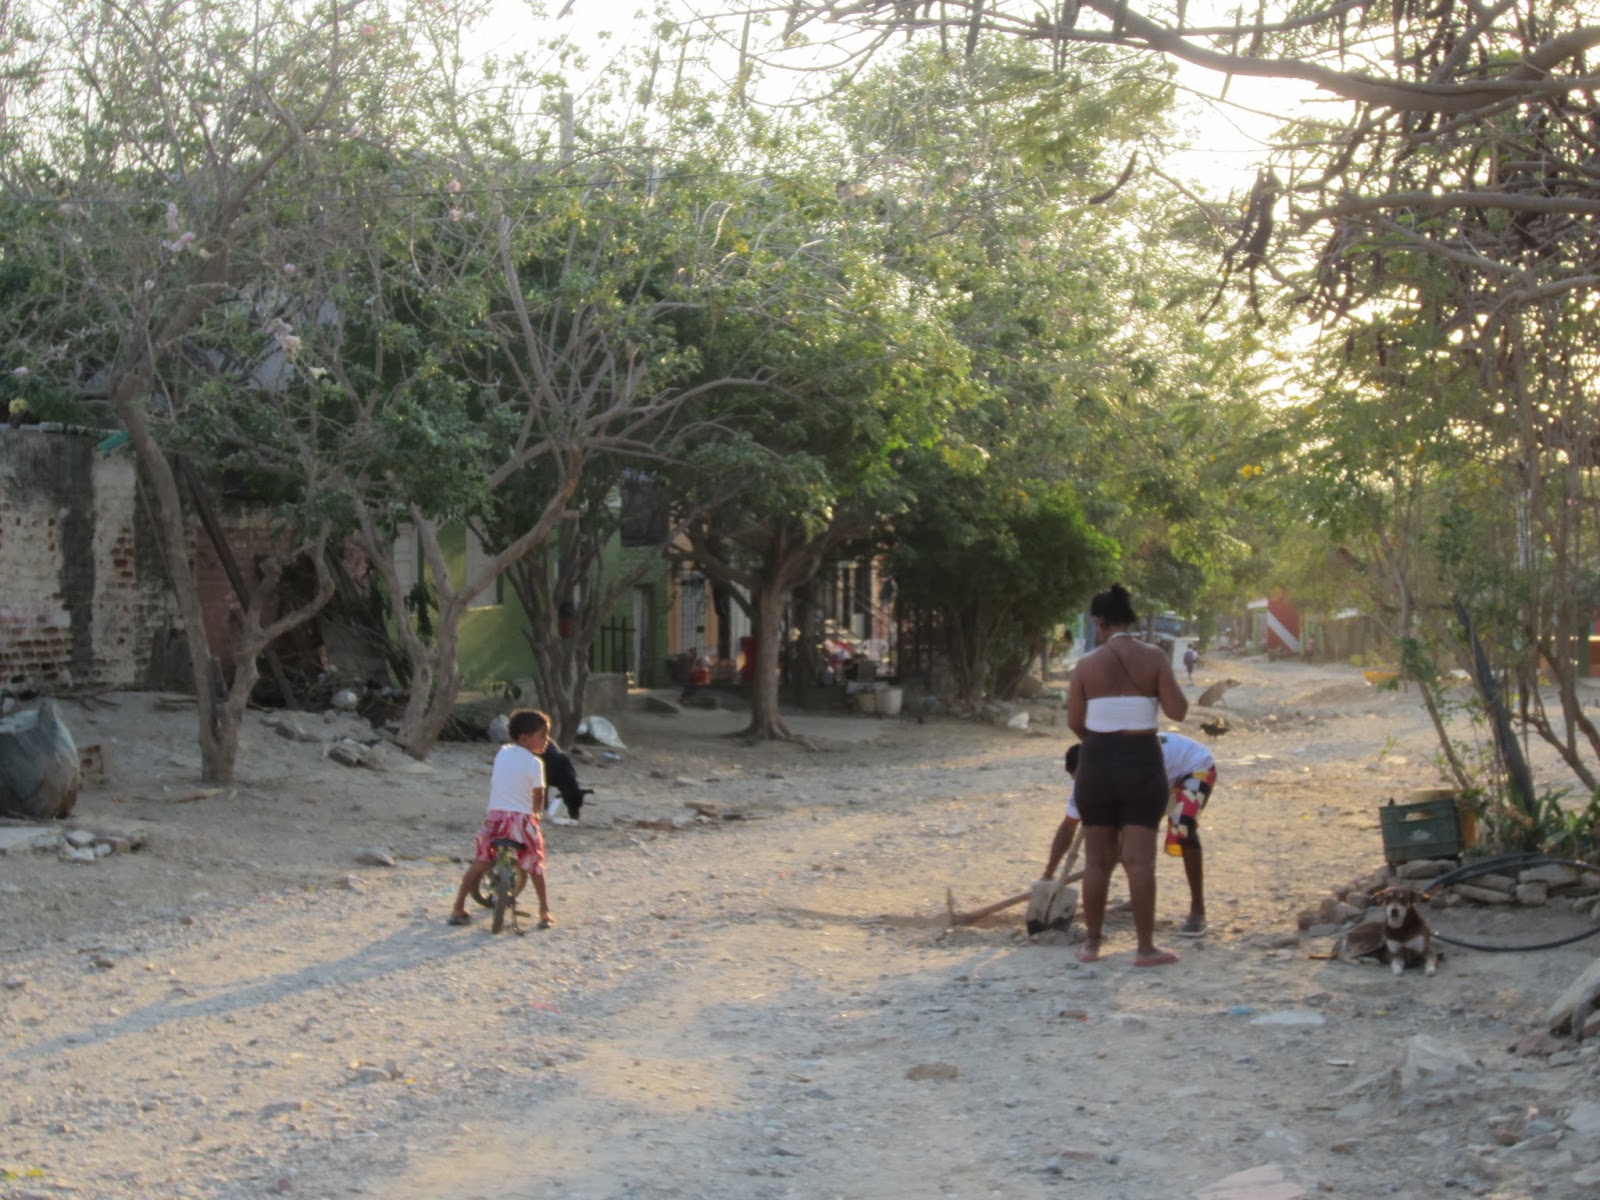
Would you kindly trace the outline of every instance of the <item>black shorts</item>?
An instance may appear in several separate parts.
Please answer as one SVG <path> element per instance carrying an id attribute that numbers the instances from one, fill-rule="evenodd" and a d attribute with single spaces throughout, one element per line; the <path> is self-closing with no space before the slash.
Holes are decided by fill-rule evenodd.
<path id="1" fill-rule="evenodd" d="M 1084 737 L 1073 792 L 1083 825 L 1094 826 L 1160 828 L 1166 817 L 1169 794 L 1165 763 L 1156 734 L 1090 733 Z"/>

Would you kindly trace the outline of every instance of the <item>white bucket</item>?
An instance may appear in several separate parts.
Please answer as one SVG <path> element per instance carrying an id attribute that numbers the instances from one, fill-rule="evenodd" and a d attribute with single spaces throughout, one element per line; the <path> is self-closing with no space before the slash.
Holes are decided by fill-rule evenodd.
<path id="1" fill-rule="evenodd" d="M 903 698 L 903 689 L 896 687 L 886 687 L 877 694 L 877 711 L 883 716 L 897 716 L 901 713 Z"/>

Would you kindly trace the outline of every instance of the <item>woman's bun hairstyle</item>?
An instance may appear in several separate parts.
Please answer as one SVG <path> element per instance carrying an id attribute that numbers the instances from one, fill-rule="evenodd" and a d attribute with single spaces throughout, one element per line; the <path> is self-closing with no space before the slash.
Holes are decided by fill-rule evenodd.
<path id="1" fill-rule="evenodd" d="M 1137 623 L 1138 618 L 1132 604 L 1130 593 L 1122 584 L 1114 584 L 1109 588 L 1096 594 L 1091 601 L 1090 610 L 1091 616 L 1100 618 L 1110 625 L 1132 625 Z"/>

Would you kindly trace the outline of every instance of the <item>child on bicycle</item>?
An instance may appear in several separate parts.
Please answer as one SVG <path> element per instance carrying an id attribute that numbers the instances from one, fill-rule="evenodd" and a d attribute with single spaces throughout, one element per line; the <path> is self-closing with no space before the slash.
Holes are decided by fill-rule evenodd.
<path id="1" fill-rule="evenodd" d="M 539 756 L 549 742 L 549 717 L 535 709 L 519 709 L 510 713 L 508 723 L 510 742 L 500 748 L 493 762 L 488 809 L 475 839 L 473 859 L 463 875 L 448 922 L 451 926 L 467 926 L 471 920 L 464 904 L 495 858 L 494 840 L 504 838 L 520 843 L 517 864 L 531 879 L 538 899 L 540 928 L 548 928 L 554 923 L 549 908 L 546 888 L 544 846 L 538 818 L 546 799 L 544 764 Z"/>

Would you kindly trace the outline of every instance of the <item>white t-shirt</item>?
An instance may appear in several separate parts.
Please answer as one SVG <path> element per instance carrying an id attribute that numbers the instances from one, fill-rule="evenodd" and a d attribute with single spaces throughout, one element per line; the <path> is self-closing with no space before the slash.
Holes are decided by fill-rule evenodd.
<path id="1" fill-rule="evenodd" d="M 1183 735 L 1172 733 L 1159 733 L 1157 737 L 1162 749 L 1169 787 L 1175 786 L 1189 775 L 1210 770 L 1214 765 L 1214 757 L 1206 746 Z M 1082 819 L 1075 803 L 1074 785 L 1070 783 L 1066 815 L 1075 820 Z"/>
<path id="2" fill-rule="evenodd" d="M 520 745 L 509 743 L 502 746 L 494 759 L 490 787 L 489 811 L 504 811 L 527 814 L 533 813 L 533 789 L 545 787 L 544 763 L 539 757 Z"/>

